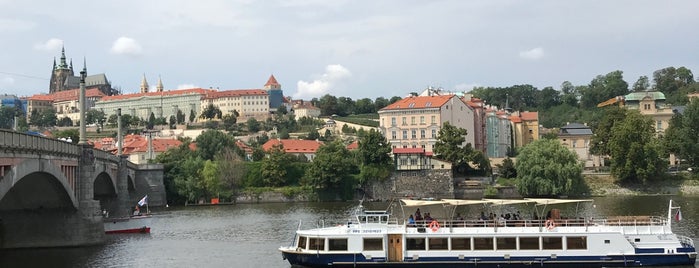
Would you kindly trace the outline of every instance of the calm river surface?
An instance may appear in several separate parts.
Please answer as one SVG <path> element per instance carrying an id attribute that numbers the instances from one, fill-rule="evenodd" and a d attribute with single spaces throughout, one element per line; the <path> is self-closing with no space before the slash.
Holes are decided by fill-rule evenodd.
<path id="1" fill-rule="evenodd" d="M 291 267 L 276 249 L 280 246 L 290 244 L 300 220 L 304 221 L 303 227 L 313 227 L 321 218 L 330 223 L 341 223 L 359 203 L 342 203 L 247 204 L 226 206 L 172 207 L 156 211 L 152 224 L 152 234 L 110 235 L 106 244 L 101 246 L 64 249 L 35 249 L 0 251 L 0 267 L 207 267 Z M 594 197 L 595 212 L 585 208 L 583 213 L 591 216 L 604 215 L 651 215 L 666 216 L 669 199 L 673 199 L 682 209 L 683 220 L 673 225 L 674 232 L 692 237 L 699 243 L 699 196 L 636 196 L 632 197 Z M 388 203 L 364 203 L 366 207 L 372 209 L 385 209 Z M 568 207 L 562 213 L 570 213 L 576 207 Z M 522 207 L 522 215 L 532 212 Z M 467 216 L 478 211 L 463 211 Z"/>

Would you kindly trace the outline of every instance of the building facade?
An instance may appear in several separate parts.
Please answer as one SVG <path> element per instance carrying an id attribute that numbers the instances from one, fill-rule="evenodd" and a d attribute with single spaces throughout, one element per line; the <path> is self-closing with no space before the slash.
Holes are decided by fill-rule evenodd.
<path id="1" fill-rule="evenodd" d="M 265 84 L 263 88 L 268 93 L 269 97 L 269 106 L 268 106 L 271 111 L 276 111 L 276 109 L 283 105 L 285 100 L 283 94 L 281 86 L 277 81 L 274 75 L 270 75 L 269 79 Z"/>
<path id="2" fill-rule="evenodd" d="M 249 118 L 254 118 L 257 120 L 266 120 L 270 114 L 270 102 L 268 93 L 266 90 L 258 89 L 244 89 L 240 90 L 210 91 L 201 99 L 201 111 L 211 104 L 217 107 L 221 110 L 222 115 L 230 114 L 234 111 L 238 111 L 238 122 L 246 122 Z"/>
<path id="3" fill-rule="evenodd" d="M 510 120 L 512 124 L 513 133 L 514 139 L 514 144 L 515 148 L 519 148 L 524 146 L 534 141 L 539 139 L 539 131 L 538 112 L 530 112 L 527 111 L 523 112 L 515 112 L 510 115 Z"/>
<path id="4" fill-rule="evenodd" d="M 635 92 L 625 95 L 623 99 L 624 100 L 623 105 L 628 109 L 638 110 L 641 114 L 653 117 L 656 133 L 661 134 L 669 127 L 669 123 L 674 113 L 671 105 L 666 103 L 664 93 L 657 91 L 646 91 L 642 92 Z"/>
<path id="5" fill-rule="evenodd" d="M 421 148 L 428 152 L 433 152 L 434 146 L 437 141 L 439 130 L 446 121 L 456 127 L 466 129 L 468 133 L 465 138 L 465 144 L 469 143 L 474 144 L 474 111 L 456 95 L 441 95 L 439 96 L 410 96 L 382 108 L 379 112 L 379 128 L 393 148 Z"/>
<path id="6" fill-rule="evenodd" d="M 486 112 L 486 137 L 487 155 L 491 158 L 502 158 L 506 157 L 508 152 L 512 147 L 512 127 L 507 113 L 502 110 L 488 109 Z"/>
<path id="7" fill-rule="evenodd" d="M 201 99 L 213 90 L 198 88 L 191 89 L 171 90 L 169 91 L 127 94 L 121 95 L 107 96 L 95 103 L 95 108 L 104 112 L 107 118 L 115 114 L 117 109 L 121 108 L 123 114 L 127 114 L 145 119 L 148 119 L 152 112 L 156 118 L 163 117 L 167 119 L 171 116 L 176 116 L 178 111 L 181 111 L 187 118 L 192 111 L 198 118 L 201 113 Z"/>
<path id="8" fill-rule="evenodd" d="M 558 139 L 564 147 L 575 153 L 582 162 L 584 162 L 584 167 L 587 168 L 593 167 L 597 165 L 593 160 L 593 156 L 589 152 L 591 139 L 593 135 L 591 128 L 586 125 L 578 123 L 569 123 L 565 126 L 561 127 L 557 135 Z"/>

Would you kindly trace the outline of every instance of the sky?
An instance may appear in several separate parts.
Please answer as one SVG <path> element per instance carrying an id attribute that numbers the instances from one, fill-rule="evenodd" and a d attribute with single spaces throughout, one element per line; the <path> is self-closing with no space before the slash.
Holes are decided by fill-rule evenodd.
<path id="1" fill-rule="evenodd" d="M 430 1 L 402 0 L 202 0 L 96 1 L 0 0 L 0 92 L 25 96 L 47 92 L 54 58 L 60 58 L 61 46 L 65 47 L 67 58 L 73 60 L 75 73 L 81 70 L 85 59 L 88 74 L 105 73 L 112 85 L 126 93 L 138 92 L 143 75 L 154 88 L 160 76 L 166 90 L 195 87 L 216 88 L 220 90 L 262 88 L 272 73 L 279 82 L 286 96 L 307 100 L 327 94 L 349 97 L 353 99 L 402 96 L 431 87 L 440 87 L 448 91 L 469 91 L 475 86 L 503 87 L 529 83 L 540 89 L 549 85 L 558 89 L 564 80 L 577 85 L 587 84 L 596 76 L 619 70 L 624 71 L 624 78 L 631 86 L 642 74 L 652 78 L 653 71 L 668 67 L 685 67 L 699 73 L 699 0 L 647 1 L 643 0 L 565 1 L 434 0 Z"/>

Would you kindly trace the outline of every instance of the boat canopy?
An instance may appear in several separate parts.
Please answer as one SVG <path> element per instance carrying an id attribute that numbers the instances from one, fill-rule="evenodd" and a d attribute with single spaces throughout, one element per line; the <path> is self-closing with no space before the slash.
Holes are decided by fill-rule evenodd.
<path id="1" fill-rule="evenodd" d="M 442 200 L 417 200 L 405 199 L 401 199 L 401 201 L 404 205 L 405 206 L 410 207 L 421 206 L 440 205 L 444 205 L 448 203 Z"/>
<path id="2" fill-rule="evenodd" d="M 555 204 L 572 203 L 592 202 L 595 200 L 591 199 L 557 199 L 537 198 L 526 198 L 526 200 L 529 200 L 538 203 L 535 205 L 540 206 L 551 205 Z"/>
<path id="3" fill-rule="evenodd" d="M 514 205 L 512 204 L 515 204 L 532 203 L 536 201 L 525 199 L 484 199 L 484 201 L 486 201 L 492 205 L 490 206 Z"/>

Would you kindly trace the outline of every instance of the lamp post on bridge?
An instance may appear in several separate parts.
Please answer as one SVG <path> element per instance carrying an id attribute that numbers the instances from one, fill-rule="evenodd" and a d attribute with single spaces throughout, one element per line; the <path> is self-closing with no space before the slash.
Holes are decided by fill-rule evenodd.
<path id="1" fill-rule="evenodd" d="M 121 112 L 121 108 L 118 108 L 116 113 L 117 115 L 117 125 L 118 129 L 117 134 L 117 156 L 121 156 L 122 154 L 123 143 L 122 138 L 122 131 Z"/>
<path id="2" fill-rule="evenodd" d="M 85 84 L 86 74 L 87 73 L 86 68 L 86 63 L 84 58 L 84 67 L 80 74 L 80 81 L 79 98 L 80 112 L 79 119 L 80 121 L 79 140 L 78 144 L 82 145 L 87 144 L 86 131 L 86 122 L 85 118 L 86 100 L 85 96 L 86 94 Z"/>

